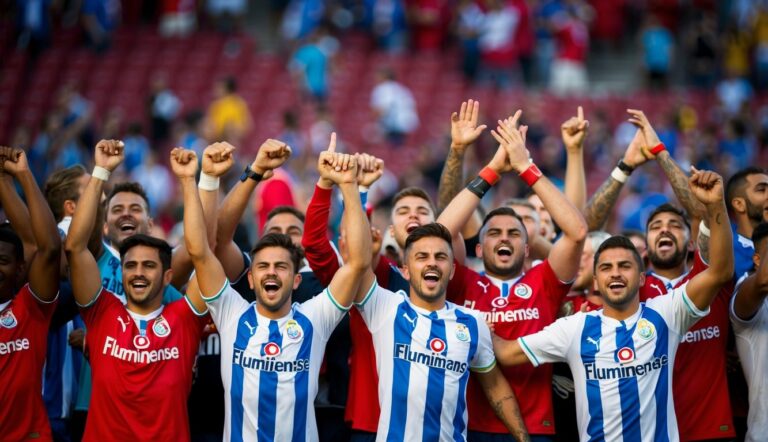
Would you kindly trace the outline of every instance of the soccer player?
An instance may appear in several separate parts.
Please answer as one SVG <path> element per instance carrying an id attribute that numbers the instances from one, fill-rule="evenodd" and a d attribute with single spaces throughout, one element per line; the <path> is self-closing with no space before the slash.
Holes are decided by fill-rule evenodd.
<path id="1" fill-rule="evenodd" d="M 730 314 L 735 334 L 737 348 L 749 389 L 749 408 L 746 441 L 751 442 L 763 441 L 768 433 L 768 376 L 768 314 L 768 258 L 768 223 L 763 222 L 754 227 L 751 239 L 755 248 L 754 262 L 755 272 L 746 277 L 739 286 L 731 301 Z"/>
<path id="2" fill-rule="evenodd" d="M 14 229 L 4 226 L 0 230 L 0 378 L 0 436 L 6 440 L 25 440 L 30 439 L 53 440 L 42 398 L 42 380 L 49 323 L 54 312 L 59 286 L 59 270 L 61 255 L 61 242 L 53 216 L 30 170 L 25 153 L 20 149 L 0 146 L 0 202 Z M 27 199 L 26 207 L 14 189 L 12 177 L 18 181 Z M 16 225 L 32 234 L 23 240 L 33 242 L 24 244 L 20 235 L 15 232 Z"/>
<path id="3" fill-rule="evenodd" d="M 370 266 L 370 232 L 357 189 L 357 160 L 355 156 L 335 153 L 335 134 L 327 151 L 320 154 L 318 170 L 322 176 L 334 182 L 341 190 L 349 219 L 347 235 L 358 246 L 350 250 L 349 260 L 337 272 L 327 289 L 322 293 L 301 304 L 291 304 L 291 295 L 302 279 L 297 273 L 302 251 L 284 234 L 267 234 L 252 249 L 252 264 L 247 278 L 256 295 L 256 302 L 249 304 L 229 286 L 225 272 L 201 233 L 205 224 L 194 187 L 195 162 L 192 151 L 179 151 L 176 156 L 185 159 L 174 165 L 174 171 L 181 179 L 184 196 L 185 243 L 194 263 L 201 294 L 192 298 L 199 309 L 207 304 L 222 339 L 222 378 L 224 382 L 226 403 L 225 440 L 318 440 L 313 404 L 317 391 L 317 381 L 326 341 L 357 295 L 364 270 Z"/>
<path id="4" fill-rule="evenodd" d="M 579 262 L 587 232 L 586 223 L 580 213 L 554 185 L 531 161 L 525 146 L 525 128 L 518 129 L 516 125 L 521 115 L 519 110 L 514 116 L 502 122 L 493 133 L 500 145 L 497 153 L 476 179 L 454 198 L 438 219 L 452 234 L 455 242 L 465 222 L 480 203 L 482 196 L 504 173 L 514 171 L 539 195 L 557 224 L 562 227 L 563 235 L 552 247 L 548 258 L 525 273 L 524 264 L 528 249 L 528 238 L 525 223 L 515 211 L 508 207 L 496 208 L 487 214 L 482 224 L 476 253 L 483 261 L 483 273 L 478 273 L 461 264 L 457 265 L 453 278 L 463 286 L 462 296 L 450 300 L 483 312 L 486 321 L 493 323 L 496 333 L 508 340 L 539 331 L 556 320 L 561 305 L 579 268 Z M 529 432 L 535 435 L 553 435 L 555 431 L 553 409 L 551 399 L 552 370 L 550 366 L 537 369 L 530 367 L 518 367 L 504 370 L 504 375 L 519 399 L 521 411 Z M 468 394 L 469 412 L 469 441 L 495 439 L 499 433 L 506 433 L 506 426 L 492 414 L 480 389 L 474 382 L 470 382 Z"/>
<path id="5" fill-rule="evenodd" d="M 84 437 L 86 441 L 107 439 L 124 440 L 140 437 L 155 440 L 188 440 L 190 436 L 186 401 L 192 382 L 193 368 L 205 321 L 205 310 L 197 310 L 186 297 L 163 306 L 163 293 L 171 278 L 171 247 L 163 241 L 141 234 L 131 235 L 121 241 L 119 250 L 122 266 L 122 282 L 126 295 L 126 305 L 103 287 L 97 263 L 85 244 L 95 221 L 91 215 L 95 212 L 104 184 L 111 173 L 124 159 L 122 142 L 102 139 L 95 148 L 95 168 L 75 212 L 65 246 L 70 267 L 74 296 L 88 330 L 86 348 L 92 368 L 92 388 L 91 404 Z"/>
<path id="6" fill-rule="evenodd" d="M 734 224 L 734 231 L 735 239 L 734 243 L 735 263 L 735 277 L 740 278 L 747 272 L 753 269 L 753 256 L 755 252 L 755 248 L 751 240 L 753 230 L 759 223 L 768 221 L 768 170 L 756 167 L 751 167 L 740 170 L 728 179 L 726 186 L 726 202 Z"/>
<path id="7" fill-rule="evenodd" d="M 563 361 L 569 364 L 575 380 L 577 415 L 581 440 L 679 440 L 671 388 L 672 382 L 669 367 L 674 365 L 677 348 L 690 326 L 707 313 L 720 288 L 731 280 L 733 269 L 732 238 L 724 204 L 722 178 L 713 172 L 695 171 L 689 180 L 690 192 L 705 206 L 706 220 L 711 227 L 711 265 L 669 294 L 640 303 L 639 290 L 645 278 L 640 257 L 630 240 L 624 237 L 613 237 L 603 242 L 595 255 L 593 267 L 595 283 L 603 298 L 603 310 L 577 314 L 560 319 L 540 332 L 511 341 L 495 338 L 494 347 L 500 363 L 507 365 L 531 363 L 535 366 L 545 363 Z"/>
<path id="8" fill-rule="evenodd" d="M 528 435 L 521 417 L 515 396 L 495 362 L 488 327 L 479 313 L 446 301 L 446 289 L 455 269 L 451 233 L 437 222 L 417 227 L 408 236 L 404 249 L 404 275 L 410 286 L 409 293 L 395 293 L 375 285 L 356 305 L 372 334 L 379 377 L 379 397 L 381 412 L 376 440 L 466 440 L 466 391 L 470 370 L 474 372 L 494 411 L 510 432 L 519 440 L 528 440 Z M 372 271 L 367 271 L 362 286 L 375 279 Z"/>

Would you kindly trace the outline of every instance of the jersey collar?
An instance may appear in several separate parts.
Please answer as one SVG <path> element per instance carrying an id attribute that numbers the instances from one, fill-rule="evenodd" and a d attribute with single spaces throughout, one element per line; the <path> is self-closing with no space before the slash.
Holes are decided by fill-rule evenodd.
<path id="1" fill-rule="evenodd" d="M 609 324 L 622 325 L 628 329 L 633 327 L 641 317 L 645 306 L 644 303 L 640 303 L 637 310 L 629 317 L 623 320 L 620 320 L 606 316 L 603 309 L 599 310 L 600 314 L 603 319 L 603 321 L 609 323 Z"/>
<path id="2" fill-rule="evenodd" d="M 681 281 L 689 275 L 690 269 L 689 269 L 681 275 L 676 278 L 670 279 L 664 277 L 658 274 L 651 270 L 648 271 L 648 274 L 658 279 L 665 285 L 665 289 L 670 290 L 678 286 Z"/>
<path id="3" fill-rule="evenodd" d="M 10 300 L 9 300 L 5 302 L 0 304 L 0 311 L 2 311 L 6 309 L 10 304 L 12 300 L 11 298 Z"/>
<path id="4" fill-rule="evenodd" d="M 154 311 L 147 314 L 143 315 L 127 310 L 129 314 L 137 324 L 141 321 L 149 321 L 154 319 L 161 314 L 164 308 L 164 305 L 161 305 L 158 309 Z"/>

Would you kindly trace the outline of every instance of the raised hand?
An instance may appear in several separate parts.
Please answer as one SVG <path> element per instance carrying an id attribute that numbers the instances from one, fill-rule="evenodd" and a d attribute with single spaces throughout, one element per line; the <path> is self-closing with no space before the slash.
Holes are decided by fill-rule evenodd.
<path id="1" fill-rule="evenodd" d="M 256 157 L 251 165 L 251 169 L 262 176 L 262 180 L 267 179 L 274 175 L 273 170 L 283 165 L 290 156 L 292 152 L 290 147 L 285 143 L 281 141 L 273 139 L 267 139 L 260 147 Z"/>
<path id="2" fill-rule="evenodd" d="M 644 150 L 645 142 L 645 138 L 641 130 L 639 128 L 635 134 L 628 147 L 623 158 L 623 162 L 632 168 L 636 168 L 646 162 L 653 157 L 648 150 Z M 650 159 L 647 155 L 651 155 Z"/>
<path id="3" fill-rule="evenodd" d="M 563 143 L 568 151 L 579 151 L 583 146 L 584 140 L 587 134 L 589 126 L 589 121 L 584 119 L 584 114 L 582 106 L 578 106 L 577 112 L 577 116 L 570 118 L 561 125 L 561 132 Z"/>
<path id="4" fill-rule="evenodd" d="M 219 177 L 225 174 L 234 164 L 234 155 L 235 147 L 226 142 L 218 142 L 210 145 L 204 150 L 202 162 L 202 172 L 210 176 Z"/>
<path id="5" fill-rule="evenodd" d="M 361 186 L 369 187 L 374 183 L 382 176 L 384 169 L 384 162 L 380 159 L 368 154 L 363 153 L 358 155 L 358 184 Z"/>
<path id="6" fill-rule="evenodd" d="M 527 126 L 517 127 L 522 111 L 518 110 L 513 116 L 503 120 L 499 120 L 496 131 L 490 131 L 494 137 L 506 151 L 508 164 L 502 171 L 509 171 L 513 170 L 520 173 L 526 170 L 530 165 L 530 154 L 525 146 L 527 130 Z"/>
<path id="7" fill-rule="evenodd" d="M 471 99 L 467 102 L 462 102 L 459 113 L 454 112 L 451 116 L 451 148 L 463 151 L 471 144 L 475 142 L 477 139 L 487 127 L 486 125 L 477 125 L 479 114 L 479 102 Z"/>
<path id="8" fill-rule="evenodd" d="M 627 112 L 631 115 L 628 121 L 640 129 L 644 139 L 644 144 L 642 148 L 643 154 L 649 159 L 656 158 L 649 150 L 658 145 L 661 141 L 643 111 L 632 109 L 627 109 Z"/>
<path id="9" fill-rule="evenodd" d="M 124 148 L 124 143 L 120 140 L 102 140 L 97 143 L 94 157 L 95 165 L 106 169 L 110 172 L 112 172 L 123 162 L 125 157 Z"/>
<path id="10" fill-rule="evenodd" d="M 170 158 L 170 164 L 175 175 L 179 178 L 187 178 L 191 177 L 194 178 L 197 172 L 198 165 L 196 153 L 194 151 L 176 147 L 171 151 Z"/>
<path id="11" fill-rule="evenodd" d="M 25 152 L 21 149 L 4 146 L 0 146 L 0 172 L 6 172 L 13 176 L 19 176 L 17 174 L 30 170 Z"/>
<path id="12" fill-rule="evenodd" d="M 322 179 L 337 185 L 345 183 L 357 183 L 358 155 L 345 154 L 336 152 L 336 136 L 335 132 L 331 134 L 328 150 L 321 152 L 318 159 L 318 171 Z"/>
<path id="13" fill-rule="evenodd" d="M 718 174 L 714 172 L 704 170 L 700 171 L 691 165 L 691 170 L 692 174 L 689 179 L 689 187 L 696 198 L 702 203 L 706 205 L 724 203 L 724 193 L 723 178 Z"/>

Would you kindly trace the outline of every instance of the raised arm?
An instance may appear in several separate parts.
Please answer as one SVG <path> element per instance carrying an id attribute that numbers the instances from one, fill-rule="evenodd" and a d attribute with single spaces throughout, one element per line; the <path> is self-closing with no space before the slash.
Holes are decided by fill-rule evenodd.
<path id="1" fill-rule="evenodd" d="M 221 265 L 210 248 L 207 238 L 205 220 L 202 207 L 195 180 L 195 175 L 197 171 L 197 157 L 194 151 L 175 147 L 171 152 L 170 160 L 171 168 L 180 181 L 184 204 L 184 212 L 183 216 L 185 245 L 195 269 L 195 278 L 200 290 L 188 290 L 187 294 L 196 311 L 204 312 L 207 308 L 201 296 L 212 297 L 216 295 L 226 282 L 227 278 Z M 225 155 L 231 155 L 230 151 Z"/>
<path id="2" fill-rule="evenodd" d="M 210 144 L 203 152 L 202 167 L 198 192 L 201 203 L 205 221 L 207 241 L 211 248 L 215 249 L 217 221 L 217 214 L 220 177 L 227 173 L 234 163 L 234 147 L 227 142 Z M 173 274 L 172 285 L 178 288 L 183 287 L 188 281 L 193 269 L 193 265 L 184 243 L 174 249 L 172 264 Z"/>
<path id="3" fill-rule="evenodd" d="M 629 121 L 638 127 L 642 132 L 645 139 L 645 150 L 646 156 L 655 156 L 656 160 L 661 167 L 667 177 L 678 200 L 691 218 L 692 227 L 698 228 L 698 221 L 706 217 L 706 209 L 704 205 L 694 197 L 688 184 L 688 177 L 669 153 L 661 142 L 658 136 L 644 113 L 640 110 L 629 109 L 627 110 L 631 117 Z M 691 232 L 695 236 L 695 230 Z"/>
<path id="4" fill-rule="evenodd" d="M 731 230 L 724 198 L 724 186 L 722 176 L 710 171 L 699 171 L 692 168 L 693 173 L 689 180 L 691 194 L 705 207 L 705 219 L 710 228 L 710 257 L 709 267 L 691 279 L 687 286 L 686 293 L 691 300 L 699 310 L 705 310 L 710 306 L 721 287 L 732 279 L 734 270 L 734 260 Z"/>
<path id="5" fill-rule="evenodd" d="M 547 177 L 543 176 L 536 166 L 532 164 L 529 153 L 525 146 L 525 136 L 517 126 L 519 111 L 516 115 L 501 122 L 496 131 L 492 131 L 493 135 L 507 151 L 508 159 L 511 166 L 539 197 L 545 207 L 550 213 L 554 222 L 561 227 L 563 234 L 559 240 L 553 245 L 549 257 L 549 263 L 558 279 L 562 281 L 571 281 L 578 271 L 580 259 L 587 233 L 587 225 L 582 215 L 567 199 Z"/>
<path id="6" fill-rule="evenodd" d="M 522 365 L 531 362 L 525 354 L 518 340 L 506 340 L 494 334 L 492 334 L 494 352 L 497 360 L 501 365 L 506 366 Z"/>
<path id="7" fill-rule="evenodd" d="M 756 271 L 746 278 L 740 286 L 733 302 L 733 308 L 734 312 L 739 319 L 746 320 L 753 318 L 760 308 L 768 295 L 768 263 L 764 259 L 768 253 L 768 240 L 764 239 L 755 244 L 756 249 Z"/>
<path id="8" fill-rule="evenodd" d="M 586 182 L 583 157 L 584 143 L 588 130 L 589 125 L 589 121 L 584 119 L 584 114 L 582 106 L 578 106 L 576 117 L 572 117 L 561 125 L 561 136 L 566 149 L 567 159 L 566 167 L 564 192 L 566 197 L 579 211 L 583 211 L 586 205 Z"/>
<path id="9" fill-rule="evenodd" d="M 243 177 L 228 193 L 218 210 L 215 253 L 226 271 L 227 277 L 233 280 L 239 276 L 243 269 L 243 260 L 241 251 L 234 242 L 234 235 L 238 224 L 244 213 L 252 194 L 259 182 L 270 178 L 273 174 L 273 170 L 279 167 L 290 157 L 291 151 L 290 147 L 278 140 L 268 139 L 261 146 L 254 161 L 247 167 Z"/>
<path id="10" fill-rule="evenodd" d="M 36 252 L 29 263 L 28 278 L 31 290 L 41 301 L 51 301 L 57 296 L 59 285 L 59 273 L 61 254 L 61 241 L 53 215 L 29 168 L 26 155 L 23 150 L 3 146 L 0 150 L 0 167 L 4 173 L 9 173 L 19 182 L 26 197 L 27 205 L 10 203 L 19 196 L 13 191 L 13 195 L 3 192 L 0 200 L 13 227 L 29 224 L 36 247 Z"/>
<path id="11" fill-rule="evenodd" d="M 519 408 L 518 402 L 514 393 L 504 376 L 501 370 L 498 366 L 494 366 L 489 372 L 477 372 L 473 373 L 480 384 L 488 400 L 496 415 L 504 424 L 517 441 L 531 441 L 528 433 Z"/>
<path id="12" fill-rule="evenodd" d="M 94 158 L 96 166 L 86 187 L 78 201 L 68 233 L 65 244 L 65 249 L 70 269 L 70 279 L 72 283 L 73 294 L 76 302 L 84 306 L 90 304 L 101 290 L 102 282 L 96 259 L 87 248 L 89 237 L 92 233 L 103 191 L 104 183 L 109 179 L 109 175 L 124 161 L 124 146 L 122 141 L 114 140 L 102 140 L 96 145 Z"/>
<path id="13" fill-rule="evenodd" d="M 584 216 L 586 220 L 589 231 L 602 230 L 618 199 L 620 192 L 633 170 L 648 161 L 642 150 L 644 143 L 642 132 L 638 130 L 629 145 L 622 159 L 606 180 L 589 200 L 584 211 Z"/>

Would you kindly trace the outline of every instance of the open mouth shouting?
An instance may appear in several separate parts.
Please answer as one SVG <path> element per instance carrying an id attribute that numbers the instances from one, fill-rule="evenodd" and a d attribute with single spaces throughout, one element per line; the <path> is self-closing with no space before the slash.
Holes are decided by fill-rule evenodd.
<path id="1" fill-rule="evenodd" d="M 503 261 L 506 262 L 512 257 L 514 250 L 510 245 L 506 244 L 502 244 L 495 248 L 496 255 Z"/>
<path id="2" fill-rule="evenodd" d="M 277 294 L 280 289 L 282 285 L 279 280 L 273 279 L 267 279 L 262 282 L 262 292 L 268 295 L 273 296 Z"/>
<path id="3" fill-rule="evenodd" d="M 663 235 L 657 240 L 656 244 L 657 248 L 657 252 L 661 253 L 668 252 L 674 252 L 676 249 L 676 243 L 674 238 L 668 235 Z"/>
<path id="4" fill-rule="evenodd" d="M 117 226 L 120 233 L 125 235 L 130 236 L 137 233 L 138 224 L 135 219 L 131 218 L 125 218 L 118 221 Z"/>
<path id="5" fill-rule="evenodd" d="M 416 229 L 421 226 L 421 224 L 417 222 L 410 222 L 405 226 L 406 232 L 407 233 L 409 234 Z"/>
<path id="6" fill-rule="evenodd" d="M 619 294 L 625 289 L 627 285 L 624 281 L 620 280 L 613 280 L 615 281 L 611 281 L 608 285 L 608 288 L 612 294 Z"/>
<path id="7" fill-rule="evenodd" d="M 423 271 L 422 277 L 425 286 L 429 289 L 434 289 L 438 287 L 442 274 L 439 270 L 432 268 Z"/>
<path id="8" fill-rule="evenodd" d="M 146 279 L 141 277 L 137 277 L 132 280 L 129 285 L 131 286 L 133 293 L 138 295 L 146 293 L 149 287 L 149 283 Z"/>

